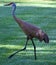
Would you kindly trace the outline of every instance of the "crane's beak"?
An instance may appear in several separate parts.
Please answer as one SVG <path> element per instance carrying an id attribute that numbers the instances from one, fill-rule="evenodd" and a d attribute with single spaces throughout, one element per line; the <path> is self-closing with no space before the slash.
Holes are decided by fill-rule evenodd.
<path id="1" fill-rule="evenodd" d="M 5 6 L 8 6 L 14 3 L 12 2 L 8 4 L 3 5 Z"/>
<path id="2" fill-rule="evenodd" d="M 5 4 L 4 6 L 8 6 L 11 5 L 10 2 L 9 4 Z"/>

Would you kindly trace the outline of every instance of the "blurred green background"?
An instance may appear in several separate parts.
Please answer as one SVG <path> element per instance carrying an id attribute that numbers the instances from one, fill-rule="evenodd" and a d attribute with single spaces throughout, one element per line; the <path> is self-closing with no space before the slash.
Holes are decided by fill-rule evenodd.
<path id="1" fill-rule="evenodd" d="M 56 0 L 0 0 L 0 65 L 23 65 L 21 64 L 26 65 L 56 65 Z M 32 24 L 37 26 L 43 30 L 47 33 L 50 39 L 50 40 L 49 44 L 45 44 L 44 42 L 39 42 L 39 40 L 38 39 L 34 39 L 35 44 L 37 49 L 37 60 L 34 60 L 34 54 L 33 47 L 31 41 L 28 42 L 28 45 L 26 50 L 16 54 L 13 58 L 9 59 L 8 60 L 8 56 L 14 52 L 23 48 L 25 44 L 26 38 L 26 36 L 19 26 L 15 21 L 12 16 L 11 12 L 12 8 L 10 7 L 5 7 L 4 5 L 5 3 L 9 3 L 10 2 L 15 2 L 17 6 L 16 12 L 16 16 L 21 19 Z"/>

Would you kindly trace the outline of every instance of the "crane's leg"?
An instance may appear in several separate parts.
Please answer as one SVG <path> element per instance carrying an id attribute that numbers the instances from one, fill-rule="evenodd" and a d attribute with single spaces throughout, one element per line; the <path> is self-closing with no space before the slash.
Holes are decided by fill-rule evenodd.
<path id="1" fill-rule="evenodd" d="M 29 39 L 29 37 L 27 37 L 27 40 L 24 48 L 15 52 L 8 57 L 9 58 L 10 58 L 16 54 L 17 53 L 26 49 L 27 44 Z"/>
<path id="2" fill-rule="evenodd" d="M 34 51 L 35 61 L 37 59 L 36 56 L 36 47 L 32 38 L 31 40 L 34 47 Z"/>

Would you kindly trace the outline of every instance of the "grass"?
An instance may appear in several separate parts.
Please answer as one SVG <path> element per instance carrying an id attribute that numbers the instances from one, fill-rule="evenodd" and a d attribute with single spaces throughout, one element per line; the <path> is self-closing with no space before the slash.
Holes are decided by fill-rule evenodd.
<path id="1" fill-rule="evenodd" d="M 53 4 L 51 5 L 56 4 L 56 0 L 0 0 L 0 4 L 3 3 L 14 2 L 22 4 L 20 3 L 29 4 L 31 3 L 32 4 Z"/>
<path id="2" fill-rule="evenodd" d="M 9 59 L 8 58 L 9 55 L 15 51 L 23 48 L 25 44 L 26 38 L 25 34 L 23 32 L 16 22 L 14 20 L 11 14 L 11 7 L 8 7 L 0 6 L 0 65 L 23 65 L 21 64 L 26 65 L 37 65 L 35 64 L 40 65 L 56 65 L 56 8 L 54 7 L 44 7 L 28 6 L 17 6 L 16 15 L 17 17 L 24 20 L 25 21 L 35 25 L 39 27 L 47 33 L 50 39 L 50 43 L 49 44 L 45 44 L 43 41 L 42 43 L 40 42 L 36 39 L 34 39 L 35 45 L 36 43 L 37 51 L 37 60 L 34 60 L 34 56 L 33 47 L 31 41 L 29 41 L 26 51 L 23 51 L 15 55 L 13 58 Z"/>

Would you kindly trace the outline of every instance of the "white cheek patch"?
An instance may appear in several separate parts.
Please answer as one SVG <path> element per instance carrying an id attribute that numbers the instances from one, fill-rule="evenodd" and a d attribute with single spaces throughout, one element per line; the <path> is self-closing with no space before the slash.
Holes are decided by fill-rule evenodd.
<path id="1" fill-rule="evenodd" d="M 38 32 L 37 31 L 36 36 L 38 36 Z"/>
<path id="2" fill-rule="evenodd" d="M 39 34 L 42 35 L 42 30 L 39 30 Z"/>
<path id="3" fill-rule="evenodd" d="M 42 40 L 45 33 L 41 30 L 38 30 L 38 33 L 37 31 L 36 36 L 40 37 Z"/>
<path id="4" fill-rule="evenodd" d="M 36 36 L 40 36 L 39 35 L 41 36 L 42 34 L 42 30 L 39 30 L 36 34 Z"/>
<path id="5" fill-rule="evenodd" d="M 42 37 L 44 34 L 45 33 L 41 30 L 39 30 L 39 33 Z"/>

